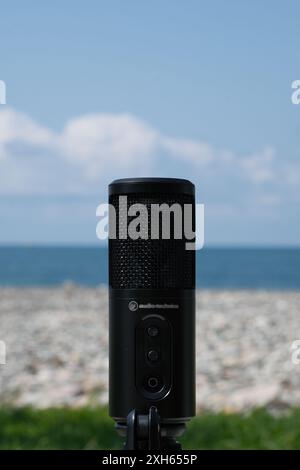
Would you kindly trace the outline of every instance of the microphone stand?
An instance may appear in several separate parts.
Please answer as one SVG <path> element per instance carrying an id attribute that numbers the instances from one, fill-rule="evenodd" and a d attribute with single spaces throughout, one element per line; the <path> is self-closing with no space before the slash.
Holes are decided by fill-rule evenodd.
<path id="1" fill-rule="evenodd" d="M 154 451 L 159 450 L 181 450 L 181 446 L 174 437 L 166 436 L 162 436 L 160 421 L 160 416 L 156 407 L 154 406 L 150 406 L 148 415 L 140 413 L 134 408 L 127 416 L 126 439 L 124 446 L 124 450 L 150 450 Z"/>

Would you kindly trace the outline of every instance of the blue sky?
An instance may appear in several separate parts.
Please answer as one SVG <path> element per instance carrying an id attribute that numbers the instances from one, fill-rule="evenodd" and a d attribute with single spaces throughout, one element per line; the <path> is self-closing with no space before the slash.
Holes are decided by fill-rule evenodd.
<path id="1" fill-rule="evenodd" d="M 300 8 L 299 2 L 223 1 L 86 1 L 18 2 L 14 0 L 1 5 L 0 28 L 0 78 L 7 84 L 7 105 L 0 105 L 0 243 L 96 243 L 96 205 L 105 200 L 108 181 L 122 176 L 147 175 L 187 177 L 196 183 L 198 200 L 206 205 L 206 244 L 247 244 L 296 245 L 300 242 L 299 195 L 300 175 L 299 146 L 300 107 L 291 103 L 291 82 L 300 78 L 299 44 Z"/>

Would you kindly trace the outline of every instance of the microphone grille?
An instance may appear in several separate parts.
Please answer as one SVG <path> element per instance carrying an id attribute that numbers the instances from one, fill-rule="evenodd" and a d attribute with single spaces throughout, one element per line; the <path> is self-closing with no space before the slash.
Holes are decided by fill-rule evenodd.
<path id="1" fill-rule="evenodd" d="M 195 205 L 194 196 L 186 194 L 156 193 L 148 193 L 133 193 L 127 194 L 127 207 L 137 203 L 147 207 L 148 215 L 148 239 L 139 238 L 135 240 L 128 237 L 125 239 L 119 238 L 119 228 L 121 224 L 129 224 L 134 217 L 127 217 L 119 211 L 119 194 L 110 195 L 109 202 L 115 209 L 116 217 L 116 239 L 109 238 L 109 279 L 110 287 L 114 289 L 195 289 L 195 250 L 186 250 L 186 242 L 192 241 L 186 239 L 184 233 L 182 239 L 173 239 L 171 222 L 171 239 L 162 239 L 160 229 L 159 239 L 151 239 L 151 204 L 169 204 L 167 205 L 180 204 L 183 213 L 185 203 L 193 206 L 193 231 L 195 227 Z M 182 216 L 182 228 L 183 226 L 183 214 Z"/>

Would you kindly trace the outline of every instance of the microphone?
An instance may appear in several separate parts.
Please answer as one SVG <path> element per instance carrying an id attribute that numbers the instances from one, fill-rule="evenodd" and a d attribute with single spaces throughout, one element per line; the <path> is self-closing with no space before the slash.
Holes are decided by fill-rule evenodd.
<path id="1" fill-rule="evenodd" d="M 153 449 L 180 448 L 175 438 L 182 434 L 186 424 L 195 414 L 195 248 L 195 187 L 189 180 L 166 178 L 127 178 L 113 181 L 109 186 L 109 414 L 115 420 L 118 431 L 126 437 L 125 449 Z"/>

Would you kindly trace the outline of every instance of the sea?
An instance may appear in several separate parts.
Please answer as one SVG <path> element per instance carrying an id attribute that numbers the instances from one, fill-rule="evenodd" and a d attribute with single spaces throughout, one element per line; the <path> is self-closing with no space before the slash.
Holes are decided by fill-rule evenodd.
<path id="1" fill-rule="evenodd" d="M 300 289 L 300 248 L 282 248 L 232 247 L 211 247 L 197 251 L 197 287 L 209 289 L 270 289 L 295 290 Z M 1 246 L 0 251 L 0 286 L 58 286 L 68 282 L 85 286 L 91 286 L 108 285 L 108 265 L 107 248 L 95 246 Z"/>

